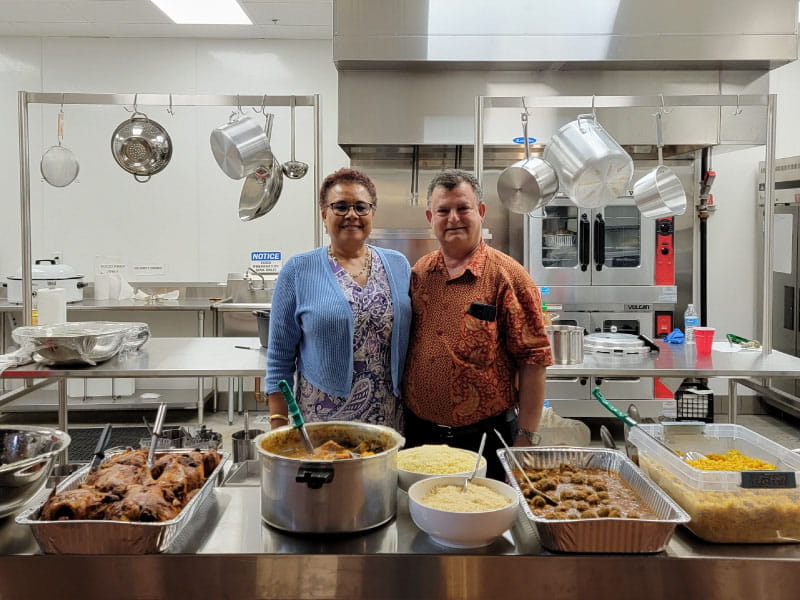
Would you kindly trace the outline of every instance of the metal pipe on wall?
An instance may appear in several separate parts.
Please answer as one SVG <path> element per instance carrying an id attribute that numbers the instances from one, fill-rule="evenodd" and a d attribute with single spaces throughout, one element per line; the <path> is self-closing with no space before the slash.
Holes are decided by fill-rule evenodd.
<path id="1" fill-rule="evenodd" d="M 320 94 L 314 94 L 314 131 L 316 143 L 314 150 L 314 186 L 313 195 L 314 201 L 313 205 L 314 225 L 314 243 L 316 248 L 322 245 L 322 230 L 321 215 L 318 206 L 317 197 L 321 184 L 322 179 L 321 175 L 322 171 L 321 159 L 322 151 L 322 135 L 320 125 L 321 120 L 320 115 L 321 108 L 320 103 Z"/>
<path id="2" fill-rule="evenodd" d="M 32 311 L 33 307 L 32 292 L 31 227 L 29 167 L 28 132 L 28 103 L 27 92 L 19 91 L 18 98 L 19 152 L 20 156 L 20 208 L 21 230 L 21 260 L 23 325 L 32 325 Z"/>
<path id="3" fill-rule="evenodd" d="M 762 353 L 769 354 L 772 350 L 772 327 L 773 259 L 773 229 L 774 207 L 774 173 L 775 151 L 775 135 L 776 129 L 775 122 L 777 98 L 777 94 L 769 94 L 767 104 L 767 133 L 765 153 L 765 171 L 764 260 L 763 264 L 764 284 L 762 302 Z"/>

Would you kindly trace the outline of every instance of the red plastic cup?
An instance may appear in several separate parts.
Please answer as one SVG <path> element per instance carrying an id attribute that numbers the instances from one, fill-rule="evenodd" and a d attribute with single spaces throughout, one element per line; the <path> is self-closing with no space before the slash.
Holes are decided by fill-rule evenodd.
<path id="1" fill-rule="evenodd" d="M 695 341 L 697 350 L 697 355 L 710 355 L 712 350 L 712 345 L 716 328 L 710 327 L 695 327 L 694 330 Z"/>

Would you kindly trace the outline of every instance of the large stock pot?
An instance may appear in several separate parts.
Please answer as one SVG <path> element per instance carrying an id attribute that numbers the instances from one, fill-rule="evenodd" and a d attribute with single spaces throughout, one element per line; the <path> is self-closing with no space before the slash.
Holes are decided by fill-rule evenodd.
<path id="1" fill-rule="evenodd" d="M 331 421 L 305 424 L 314 447 L 330 440 L 353 448 L 363 441 L 379 441 L 386 449 L 370 456 L 332 460 L 322 460 L 289 457 L 281 454 L 288 448 L 303 448 L 303 443 L 296 429 L 286 426 L 260 435 L 254 441 L 261 465 L 261 516 L 266 523 L 279 529 L 299 533 L 346 533 L 367 530 L 389 521 L 396 514 L 397 474 L 397 453 L 406 441 L 399 433 L 388 427 L 357 422 Z"/>

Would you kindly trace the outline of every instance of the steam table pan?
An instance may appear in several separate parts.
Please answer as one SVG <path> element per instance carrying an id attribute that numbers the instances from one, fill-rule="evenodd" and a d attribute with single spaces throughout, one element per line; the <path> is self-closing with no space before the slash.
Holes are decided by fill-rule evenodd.
<path id="1" fill-rule="evenodd" d="M 537 516 L 532 512 L 512 471 L 513 460 L 508 457 L 505 449 L 498 450 L 498 455 L 511 484 L 518 493 L 524 513 L 537 532 L 543 546 L 553 551 L 589 553 L 653 553 L 662 551 L 669 541 L 677 525 L 687 523 L 691 518 L 673 500 L 647 478 L 633 462 L 621 453 L 607 449 L 564 447 L 517 447 L 510 449 L 524 468 L 554 468 L 563 463 L 577 467 L 602 469 L 618 473 L 653 510 L 660 518 L 651 520 L 645 519 L 601 518 L 562 520 L 549 520 Z"/>
<path id="2" fill-rule="evenodd" d="M 202 487 L 174 519 L 156 523 L 91 520 L 42 521 L 38 519 L 41 510 L 48 498 L 48 494 L 41 494 L 38 502 L 20 513 L 16 518 L 17 523 L 30 526 L 32 532 L 43 552 L 50 554 L 151 554 L 165 551 L 200 511 L 201 506 L 212 494 L 229 456 L 227 452 L 220 452 L 221 458 L 220 463 L 208 477 Z M 78 488 L 89 473 L 90 463 L 59 485 L 59 492 Z M 156 451 L 156 456 L 166 453 L 178 454 L 191 452 L 192 449 L 177 450 Z M 111 457 L 116 452 L 109 452 L 106 456 Z"/>

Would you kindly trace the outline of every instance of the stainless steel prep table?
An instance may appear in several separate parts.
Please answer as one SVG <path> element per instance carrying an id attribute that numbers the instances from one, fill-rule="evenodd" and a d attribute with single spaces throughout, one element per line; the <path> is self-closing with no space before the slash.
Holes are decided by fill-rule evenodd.
<path id="1" fill-rule="evenodd" d="M 53 589 L 62 597 L 107 598 L 111 589 L 115 598 L 316 598 L 339 599 L 500 598 L 507 600 L 538 598 L 674 598 L 795 598 L 800 579 L 800 545 L 708 545 L 680 527 L 664 552 L 652 555 L 587 555 L 553 554 L 543 549 L 522 512 L 510 531 L 486 548 L 465 551 L 440 546 L 415 527 L 409 516 L 406 493 L 398 491 L 398 514 L 392 522 L 367 533 L 333 537 L 288 535 L 262 524 L 260 517 L 260 487 L 218 487 L 212 499 L 167 554 L 131 557 L 113 556 L 41 556 L 29 530 L 8 519 L 0 522 L 0 595 L 11 598 L 52 598 Z"/>
<path id="2" fill-rule="evenodd" d="M 184 299 L 180 298 L 175 300 L 167 300 L 148 302 L 137 300 L 105 300 L 85 299 L 79 302 L 67 304 L 67 314 L 77 311 L 186 311 L 197 312 L 197 335 L 203 338 L 205 334 L 205 312 L 211 310 L 214 304 L 211 300 L 196 298 Z M 23 305 L 10 303 L 3 299 L 0 303 L 0 355 L 6 352 L 5 346 L 7 313 L 17 312 L 21 313 Z M 197 388 L 197 401 L 198 405 L 204 401 L 204 386 L 202 378 L 199 378 Z M 70 320 L 81 320 L 74 318 Z"/>
<path id="3" fill-rule="evenodd" d="M 66 379 L 72 377 L 94 378 L 113 377 L 138 377 L 147 378 L 225 376 L 231 377 L 264 376 L 266 369 L 266 350 L 261 347 L 258 338 L 228 338 L 218 337 L 196 338 L 166 338 L 151 338 L 138 353 L 130 354 L 124 357 L 118 356 L 96 366 L 60 366 L 48 367 L 32 364 L 6 370 L 2 375 L 3 378 L 20 378 L 27 379 L 50 378 L 58 380 L 59 392 L 59 429 L 67 430 L 67 404 Z M 198 422 L 203 423 L 203 400 L 198 400 Z M 254 350 L 236 348 L 237 345 L 258 348 Z"/>
<path id="4" fill-rule="evenodd" d="M 627 376 L 668 378 L 703 377 L 728 378 L 728 416 L 731 423 L 736 423 L 738 402 L 737 385 L 742 384 L 750 386 L 747 380 L 751 378 L 790 377 L 800 377 L 800 358 L 773 350 L 768 356 L 759 351 L 720 352 L 715 350 L 709 355 L 698 356 L 693 345 L 674 345 L 658 340 L 657 344 L 660 351 L 646 356 L 621 358 L 605 355 L 585 353 L 583 363 L 575 365 L 557 365 L 546 368 L 548 375 L 559 376 L 623 377 Z"/>

